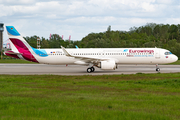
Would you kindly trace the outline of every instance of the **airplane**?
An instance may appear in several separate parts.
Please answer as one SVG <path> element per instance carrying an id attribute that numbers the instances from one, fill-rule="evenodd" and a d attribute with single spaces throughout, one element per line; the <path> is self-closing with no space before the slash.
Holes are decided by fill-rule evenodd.
<path id="1" fill-rule="evenodd" d="M 87 72 L 90 73 L 95 71 L 95 67 L 99 68 L 103 70 L 113 70 L 117 69 L 119 64 L 152 64 L 156 65 L 156 71 L 161 71 L 157 64 L 163 64 L 170 63 L 174 62 L 178 60 L 178 57 L 170 52 L 169 50 L 158 48 L 77 48 L 66 49 L 62 45 L 60 49 L 38 49 L 31 47 L 15 28 L 14 26 L 6 26 L 7 31 L 9 39 L 10 39 L 11 49 L 10 51 L 5 51 L 4 54 L 11 57 L 19 59 L 21 59 L 38 63 L 43 64 L 65 65 L 89 65 L 88 69 L 87 67 Z"/>

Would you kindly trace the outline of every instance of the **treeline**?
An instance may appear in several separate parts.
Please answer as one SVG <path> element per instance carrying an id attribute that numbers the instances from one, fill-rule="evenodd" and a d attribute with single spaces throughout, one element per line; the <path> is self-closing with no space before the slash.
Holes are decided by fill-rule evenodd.
<path id="1" fill-rule="evenodd" d="M 73 41 L 69 42 L 69 40 L 64 40 L 56 34 L 53 34 L 50 39 L 41 38 L 41 48 L 60 48 L 61 45 L 68 48 L 72 48 L 76 45 L 81 48 L 126 48 L 130 47 L 134 48 L 149 47 L 153 47 L 164 48 L 169 50 L 180 58 L 180 24 L 176 25 L 172 24 L 173 25 L 165 24 L 167 25 L 161 24 L 149 23 L 144 26 L 137 27 L 133 27 L 128 31 L 115 31 L 111 30 L 111 26 L 108 26 L 107 31 L 99 33 L 91 33 L 89 34 L 80 41 Z M 34 37 L 25 37 L 25 38 L 32 47 L 37 47 L 37 36 L 32 36 Z"/>
<path id="2" fill-rule="evenodd" d="M 33 47 L 36 48 L 37 46 L 37 41 L 38 37 L 40 40 L 40 44 L 41 48 L 60 48 L 60 46 L 71 47 L 69 41 L 67 40 L 64 41 L 59 35 L 55 34 L 54 34 L 48 39 L 46 39 L 42 37 L 43 38 L 39 38 L 39 37 L 35 35 L 36 36 L 27 37 L 29 36 L 23 38 Z"/>

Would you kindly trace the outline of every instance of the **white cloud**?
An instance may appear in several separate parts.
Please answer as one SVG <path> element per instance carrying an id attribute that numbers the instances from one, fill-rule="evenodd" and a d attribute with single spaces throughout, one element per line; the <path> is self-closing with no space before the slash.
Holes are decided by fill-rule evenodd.
<path id="1" fill-rule="evenodd" d="M 175 1 L 173 0 L 157 0 L 157 3 L 160 4 L 168 4 L 169 5 L 173 3 Z"/>
<path id="2" fill-rule="evenodd" d="M 0 0 L 0 4 L 9 5 L 30 5 L 35 3 L 37 1 L 33 0 Z"/>
<path id="3" fill-rule="evenodd" d="M 145 2 L 143 3 L 142 4 L 142 8 L 148 12 L 155 12 L 156 8 L 155 10 L 155 5 Z"/>
<path id="4" fill-rule="evenodd" d="M 162 23 L 178 23 L 180 18 L 179 16 L 180 4 L 178 0 L 145 0 L 147 1 L 141 0 L 81 0 L 45 0 L 0 0 L 0 20 L 7 25 L 13 25 L 18 28 L 19 31 L 22 31 L 22 34 L 26 36 L 31 36 L 35 34 L 39 36 L 45 36 L 47 39 L 50 33 L 55 33 L 64 34 L 64 36 L 72 35 L 72 39 L 79 40 L 86 35 L 91 32 L 102 32 L 106 30 L 109 25 L 111 25 L 112 29 L 119 30 L 129 30 L 130 27 L 137 26 L 146 25 L 144 24 L 153 22 Z"/>

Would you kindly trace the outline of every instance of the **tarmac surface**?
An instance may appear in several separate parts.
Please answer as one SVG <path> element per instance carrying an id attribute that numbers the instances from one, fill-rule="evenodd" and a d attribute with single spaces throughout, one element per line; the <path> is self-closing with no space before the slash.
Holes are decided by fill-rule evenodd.
<path id="1" fill-rule="evenodd" d="M 0 64 L 0 74 L 17 75 L 41 75 L 46 74 L 51 75 L 103 75 L 122 74 L 127 74 L 146 73 L 158 73 L 155 71 L 156 67 L 155 65 L 118 65 L 118 69 L 105 71 L 95 67 L 95 72 L 89 73 L 86 72 L 88 66 L 69 65 L 68 66 L 64 65 L 54 65 L 36 64 Z M 160 73 L 173 73 L 180 72 L 180 65 L 159 65 L 160 71 Z"/>

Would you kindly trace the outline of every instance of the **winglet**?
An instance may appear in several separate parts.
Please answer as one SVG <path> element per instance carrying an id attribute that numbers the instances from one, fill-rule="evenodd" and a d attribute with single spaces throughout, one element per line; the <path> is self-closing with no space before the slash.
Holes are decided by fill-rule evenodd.
<path id="1" fill-rule="evenodd" d="M 77 45 L 75 45 L 76 49 L 79 49 Z"/>
<path id="2" fill-rule="evenodd" d="M 66 56 L 70 56 L 71 58 L 71 56 L 62 45 L 61 47 L 63 51 Z"/>

